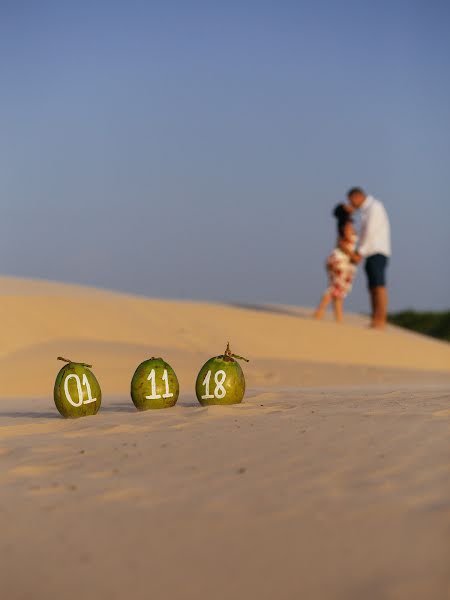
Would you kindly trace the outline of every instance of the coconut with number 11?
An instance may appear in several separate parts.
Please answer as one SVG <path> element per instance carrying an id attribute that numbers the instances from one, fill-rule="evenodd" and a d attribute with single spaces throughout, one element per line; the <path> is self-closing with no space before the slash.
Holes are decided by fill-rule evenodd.
<path id="1" fill-rule="evenodd" d="M 102 397 L 100 386 L 94 374 L 90 369 L 92 366 L 85 363 L 76 362 L 60 357 L 57 359 L 67 363 L 59 372 L 56 378 L 54 389 L 54 400 L 56 407 L 61 415 L 66 418 L 76 418 L 85 416 L 96 415 L 100 408 Z"/>
<path id="2" fill-rule="evenodd" d="M 197 377 L 196 384 L 196 393 L 198 401 L 204 406 L 213 405 L 227 405 L 241 403 L 244 397 L 246 384 L 244 374 L 240 365 L 237 360 L 249 361 L 245 358 L 232 353 L 228 343 L 225 352 L 221 355 L 212 358 L 207 361 L 201 369 Z"/>
<path id="3" fill-rule="evenodd" d="M 179 396 L 179 383 L 175 372 L 171 366 L 161 358 L 152 357 L 139 365 L 134 374 L 131 383 L 131 394 L 132 400 L 137 409 L 142 411 L 150 409 L 155 409 L 168 408 L 175 405 Z"/>

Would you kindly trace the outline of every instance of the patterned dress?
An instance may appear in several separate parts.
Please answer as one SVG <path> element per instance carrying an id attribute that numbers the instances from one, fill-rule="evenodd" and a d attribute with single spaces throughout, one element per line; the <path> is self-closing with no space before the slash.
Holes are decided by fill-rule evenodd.
<path id="1" fill-rule="evenodd" d="M 356 272 L 356 266 L 351 261 L 348 255 L 337 246 L 329 256 L 326 262 L 326 268 L 329 279 L 329 286 L 327 290 L 333 298 L 344 299 L 352 289 L 353 280 Z M 358 239 L 356 234 L 354 234 L 348 248 L 354 253 Z"/>

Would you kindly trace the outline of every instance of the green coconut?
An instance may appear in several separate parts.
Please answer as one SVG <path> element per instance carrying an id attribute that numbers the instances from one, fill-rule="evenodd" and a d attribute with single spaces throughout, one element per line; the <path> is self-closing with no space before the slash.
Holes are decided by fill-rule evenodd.
<path id="1" fill-rule="evenodd" d="M 139 364 L 134 374 L 131 383 L 131 396 L 134 404 L 138 410 L 142 410 L 168 408 L 175 405 L 179 396 L 179 383 L 175 372 L 171 366 L 161 358 L 155 358 L 153 357 Z"/>
<path id="2" fill-rule="evenodd" d="M 202 367 L 197 377 L 196 384 L 196 393 L 198 401 L 204 406 L 221 404 L 225 405 L 241 403 L 244 397 L 246 384 L 244 375 L 241 366 L 235 359 L 239 359 L 248 362 L 248 360 L 240 356 L 231 353 L 228 343 L 224 354 L 209 359 Z"/>
<path id="3" fill-rule="evenodd" d="M 94 415 L 100 410 L 102 396 L 100 386 L 94 374 L 90 369 L 92 365 L 80 363 L 59 357 L 57 358 L 67 363 L 59 372 L 56 378 L 54 389 L 54 400 L 56 407 L 61 415 L 66 418 L 76 418 L 85 416 Z"/>

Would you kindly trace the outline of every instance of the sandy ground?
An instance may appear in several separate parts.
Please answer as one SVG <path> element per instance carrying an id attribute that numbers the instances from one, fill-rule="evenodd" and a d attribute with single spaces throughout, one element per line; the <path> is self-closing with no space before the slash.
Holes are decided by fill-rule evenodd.
<path id="1" fill-rule="evenodd" d="M 5 600 L 93 599 L 241 599 L 447 599 L 450 594 L 450 346 L 393 328 L 383 334 L 367 330 L 365 318 L 351 315 L 344 326 L 310 321 L 308 310 L 291 307 L 245 307 L 151 300 L 73 286 L 0 278 L 0 303 L 6 321 L 0 334 L 0 597 Z M 228 338 L 236 350 L 252 359 L 244 368 L 249 385 L 243 405 L 202 408 L 193 395 L 193 382 L 204 360 L 221 351 Z M 105 394 L 99 415 L 71 421 L 59 418 L 52 401 L 52 383 L 61 364 L 55 361 L 57 354 L 92 362 Z M 161 354 L 175 367 L 183 389 L 176 408 L 137 413 L 128 397 L 129 380 L 138 363 L 152 354 Z"/>

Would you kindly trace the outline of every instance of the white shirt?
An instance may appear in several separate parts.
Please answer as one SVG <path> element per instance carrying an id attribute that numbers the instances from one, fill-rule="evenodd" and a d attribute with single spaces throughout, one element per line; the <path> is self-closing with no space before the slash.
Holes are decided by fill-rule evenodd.
<path id="1" fill-rule="evenodd" d="M 358 251 L 361 256 L 367 257 L 376 254 L 382 254 L 389 257 L 391 253 L 390 225 L 387 213 L 382 203 L 374 197 L 369 195 L 361 206 L 362 221 L 361 228 L 361 236 Z"/>

